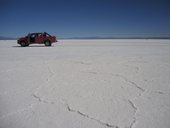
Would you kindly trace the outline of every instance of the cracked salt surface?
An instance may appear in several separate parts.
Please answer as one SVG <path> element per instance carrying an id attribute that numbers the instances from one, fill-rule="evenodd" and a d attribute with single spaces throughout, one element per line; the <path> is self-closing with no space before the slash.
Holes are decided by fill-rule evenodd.
<path id="1" fill-rule="evenodd" d="M 120 127 L 110 124 L 106 123 L 100 120 L 90 117 L 90 116 L 83 113 L 77 110 L 75 110 L 71 109 L 69 105 L 67 104 L 66 104 L 68 111 L 76 113 L 82 116 L 90 119 L 96 121 L 100 124 L 108 127 L 114 128 L 118 128 Z"/>
<path id="2" fill-rule="evenodd" d="M 134 110 L 134 114 L 135 115 L 137 111 L 138 109 L 137 108 L 131 100 L 128 100 L 128 101 Z M 130 128 L 132 128 L 134 124 L 135 124 L 137 119 L 136 118 L 135 116 L 132 118 L 134 119 L 131 123 L 129 127 Z"/>
<path id="3" fill-rule="evenodd" d="M 109 124 L 97 119 L 90 117 L 90 116 L 83 113 L 77 110 L 73 110 L 66 102 L 65 104 L 63 100 L 61 103 L 63 103 L 66 107 L 69 112 L 72 112 L 80 115 L 84 117 L 95 121 L 102 125 L 113 128 L 120 128 L 117 126 Z M 51 102 L 47 100 L 45 100 L 38 96 L 34 94 L 33 93 L 33 97 L 37 99 L 39 102 L 47 104 L 55 104 L 55 102 Z"/>
<path id="4" fill-rule="evenodd" d="M 1 58 L 0 68 L 0 128 L 16 128 L 20 127 L 29 128 L 54 128 L 58 127 L 67 128 L 104 128 L 108 127 L 113 128 L 169 128 L 170 112 L 170 88 L 169 84 L 170 68 L 170 41 L 168 40 L 82 40 L 61 40 L 58 44 L 50 48 L 44 47 L 27 47 L 29 48 L 11 47 L 16 45 L 16 41 L 0 41 L 0 60 Z"/>

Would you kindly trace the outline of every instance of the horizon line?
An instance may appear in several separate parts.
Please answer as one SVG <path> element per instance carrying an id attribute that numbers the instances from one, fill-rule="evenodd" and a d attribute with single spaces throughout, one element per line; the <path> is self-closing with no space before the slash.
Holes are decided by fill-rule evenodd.
<path id="1" fill-rule="evenodd" d="M 56 38 L 61 39 L 170 39 L 170 37 L 166 36 L 150 36 L 146 37 L 142 36 L 143 37 L 138 36 L 134 36 L 133 38 L 133 36 L 129 37 L 112 37 L 108 36 L 110 37 L 105 36 L 107 37 L 93 36 L 95 37 L 91 36 L 93 37 L 60 37 L 62 38 L 58 37 Z M 18 37 L 12 37 L 0 36 L 0 40 L 16 40 L 20 38 Z"/>

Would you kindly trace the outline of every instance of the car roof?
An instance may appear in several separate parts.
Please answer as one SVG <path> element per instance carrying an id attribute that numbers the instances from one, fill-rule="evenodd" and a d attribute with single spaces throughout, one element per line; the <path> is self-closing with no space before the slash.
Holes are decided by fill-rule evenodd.
<path id="1" fill-rule="evenodd" d="M 39 32 L 37 33 L 28 33 L 31 34 L 43 34 L 45 32 Z"/>

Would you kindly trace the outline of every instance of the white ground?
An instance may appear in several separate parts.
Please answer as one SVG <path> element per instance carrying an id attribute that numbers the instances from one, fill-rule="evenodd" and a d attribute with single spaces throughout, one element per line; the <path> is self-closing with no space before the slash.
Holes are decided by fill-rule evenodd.
<path id="1" fill-rule="evenodd" d="M 59 40 L 58 44 L 53 45 L 53 47 L 46 47 L 43 45 L 32 45 L 29 47 L 18 47 L 15 41 L 0 41 L 0 128 L 106 128 L 110 127 L 117 128 L 170 128 L 170 40 Z"/>

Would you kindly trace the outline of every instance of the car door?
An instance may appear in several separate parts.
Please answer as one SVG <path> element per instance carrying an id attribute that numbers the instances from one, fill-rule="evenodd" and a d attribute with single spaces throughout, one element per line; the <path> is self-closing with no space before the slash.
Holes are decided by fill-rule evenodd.
<path id="1" fill-rule="evenodd" d="M 35 33 L 31 34 L 30 35 L 30 43 L 35 43 L 36 35 Z"/>
<path id="2" fill-rule="evenodd" d="M 35 42 L 38 43 L 43 43 L 43 37 L 41 33 L 37 33 L 39 34 L 36 34 Z"/>

